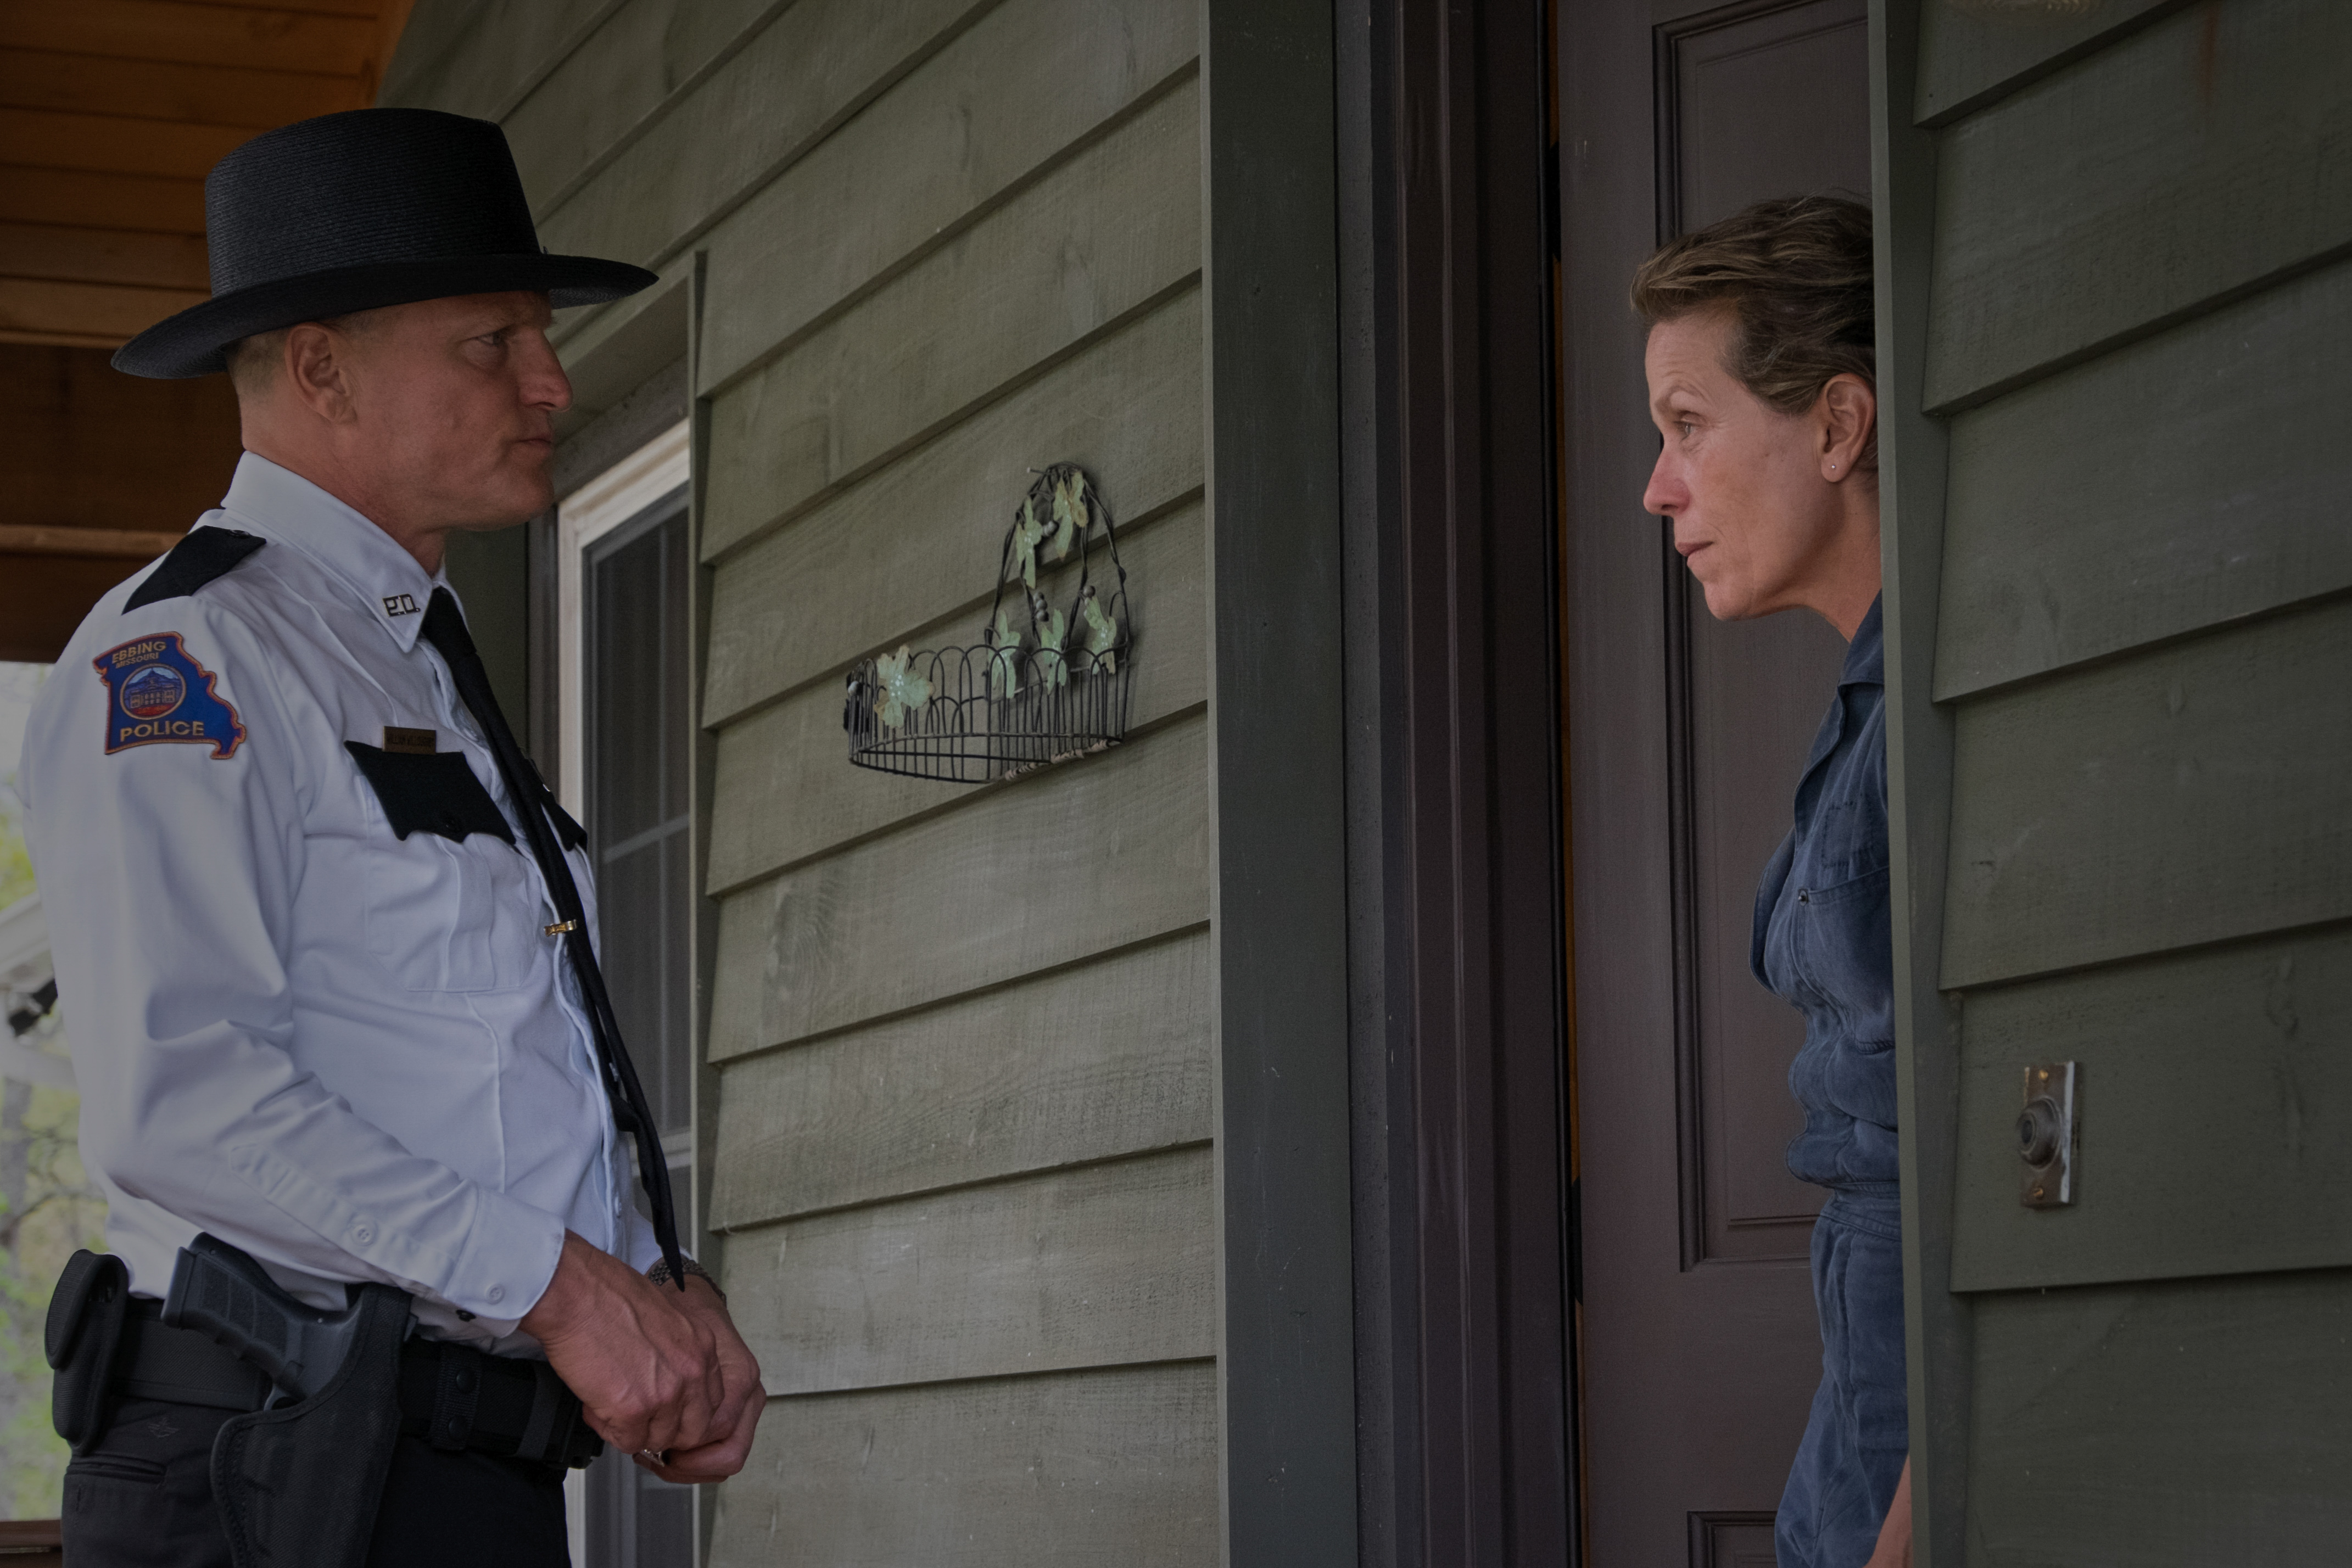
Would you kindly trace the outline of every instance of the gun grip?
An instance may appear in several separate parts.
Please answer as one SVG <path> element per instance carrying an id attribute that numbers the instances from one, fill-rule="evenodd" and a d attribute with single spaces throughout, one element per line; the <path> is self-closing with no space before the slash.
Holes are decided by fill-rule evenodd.
<path id="1" fill-rule="evenodd" d="M 248 1255 L 207 1235 L 199 1235 L 178 1257 L 161 1318 L 166 1325 L 199 1333 L 259 1369 L 284 1390 L 303 1386 L 300 1326 L 327 1317 L 285 1292 Z"/>

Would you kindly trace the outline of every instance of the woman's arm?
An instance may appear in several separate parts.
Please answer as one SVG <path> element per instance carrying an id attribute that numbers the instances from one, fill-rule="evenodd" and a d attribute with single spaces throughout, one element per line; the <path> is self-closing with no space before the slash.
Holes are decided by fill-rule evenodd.
<path id="1" fill-rule="evenodd" d="M 1908 1568 L 1913 1561 L 1912 1540 L 1910 1466 L 1907 1457 L 1875 1547 L 1866 1568 Z"/>

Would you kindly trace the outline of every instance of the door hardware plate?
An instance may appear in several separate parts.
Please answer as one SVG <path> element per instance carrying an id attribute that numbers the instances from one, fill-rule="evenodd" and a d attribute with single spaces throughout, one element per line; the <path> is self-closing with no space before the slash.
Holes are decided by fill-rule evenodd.
<path id="1" fill-rule="evenodd" d="M 2015 1128 L 2018 1152 L 2024 1164 L 2020 1190 L 2022 1206 L 2034 1209 L 2070 1207 L 2075 1198 L 2079 1126 L 2078 1071 L 2075 1061 L 2028 1064 L 2023 1072 L 2022 1107 Z"/>

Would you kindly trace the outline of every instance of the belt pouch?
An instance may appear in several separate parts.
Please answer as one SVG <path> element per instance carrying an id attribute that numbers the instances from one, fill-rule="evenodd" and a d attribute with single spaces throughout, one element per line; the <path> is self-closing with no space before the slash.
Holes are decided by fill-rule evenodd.
<path id="1" fill-rule="evenodd" d="M 236 1568 L 363 1568 L 401 1422 L 398 1396 L 400 1346 L 406 1332 L 410 1297 L 391 1286 L 361 1286 L 360 1330 L 343 1365 L 317 1395 L 291 1405 L 234 1416 L 220 1427 L 209 1460 L 214 1496 Z"/>
<path id="2" fill-rule="evenodd" d="M 46 1318 L 44 1349 L 53 1372 L 52 1415 L 54 1429 L 79 1455 L 102 1434 L 110 1379 L 124 1332 L 129 1307 L 128 1271 L 119 1257 L 81 1249 L 74 1253 L 62 1272 Z"/>

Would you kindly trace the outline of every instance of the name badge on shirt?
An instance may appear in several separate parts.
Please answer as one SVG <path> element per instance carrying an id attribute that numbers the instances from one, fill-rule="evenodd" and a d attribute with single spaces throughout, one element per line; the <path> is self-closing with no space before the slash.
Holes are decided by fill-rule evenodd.
<path id="1" fill-rule="evenodd" d="M 431 728 L 414 728 L 387 726 L 383 730 L 383 751 L 406 755 L 434 755 L 437 750 L 437 731 Z"/>
<path id="2" fill-rule="evenodd" d="M 186 652 L 181 633 L 165 632 L 120 644 L 92 661 L 109 692 L 105 747 L 106 754 L 151 744 L 179 743 L 210 745 L 214 760 L 231 758 L 246 737 L 247 731 L 232 706 L 214 692 L 215 676 Z"/>

